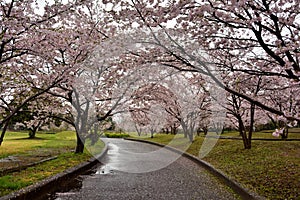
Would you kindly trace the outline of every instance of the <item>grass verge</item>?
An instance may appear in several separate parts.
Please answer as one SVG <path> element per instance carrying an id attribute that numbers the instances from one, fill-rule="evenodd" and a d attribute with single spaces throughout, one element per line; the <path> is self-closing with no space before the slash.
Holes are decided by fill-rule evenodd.
<path id="1" fill-rule="evenodd" d="M 243 149 L 243 144 L 241 140 L 219 139 L 215 146 L 203 160 L 207 161 L 217 168 L 224 172 L 230 177 L 253 191 L 269 199 L 297 199 L 300 195 L 300 169 L 300 141 L 262 141 L 258 140 L 252 141 L 253 145 L 252 149 L 248 150 Z M 162 134 L 158 134 L 153 138 L 148 138 L 145 140 L 166 144 L 185 151 L 193 155 L 198 156 L 204 137 L 196 137 L 193 143 L 189 143 L 181 134 L 181 143 L 178 135 L 174 140 L 174 136 Z M 270 133 L 255 133 L 254 137 L 269 138 Z M 300 134 L 298 133 L 291 133 L 291 138 L 299 138 Z M 237 136 L 236 133 L 228 133 L 229 136 Z"/>
<path id="2" fill-rule="evenodd" d="M 64 171 L 81 163 L 89 160 L 92 156 L 94 152 L 101 152 L 104 146 L 102 141 L 97 142 L 94 147 L 88 147 L 94 151 L 93 153 L 86 149 L 83 154 L 76 154 L 72 152 L 76 145 L 75 134 L 73 131 L 65 131 L 54 134 L 39 133 L 35 139 L 27 139 L 27 133 L 17 132 L 8 132 L 2 146 L 0 146 L 0 158 L 4 158 L 8 156 L 18 156 L 18 159 L 23 158 L 28 161 L 35 161 L 35 157 L 44 157 L 56 155 L 58 156 L 56 159 L 42 163 L 18 172 L 9 173 L 0 177 L 0 196 L 2 196 L 10 193 L 49 177 Z M 4 167 L 4 163 L 0 162 L 0 166 Z"/>
<path id="3" fill-rule="evenodd" d="M 70 153 L 64 153 L 59 155 L 57 159 L 43 163 L 33 167 L 28 168 L 19 172 L 10 173 L 10 174 L 0 177 L 0 196 L 8 194 L 15 191 L 27 186 L 31 185 L 39 181 L 59 173 L 69 168 L 77 165 L 87 160 L 91 157 L 89 153 L 78 154 Z"/>

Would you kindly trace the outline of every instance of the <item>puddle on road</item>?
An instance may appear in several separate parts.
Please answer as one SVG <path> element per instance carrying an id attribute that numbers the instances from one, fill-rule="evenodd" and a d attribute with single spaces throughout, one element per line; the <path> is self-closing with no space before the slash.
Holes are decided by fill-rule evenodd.
<path id="1" fill-rule="evenodd" d="M 46 198 L 42 198 L 42 199 L 55 200 L 59 200 L 63 198 L 61 197 L 65 197 L 76 194 L 76 192 L 80 190 L 82 187 L 83 176 L 78 176 L 77 178 L 73 179 L 73 180 L 68 182 L 68 183 L 63 185 L 55 192 L 49 194 L 48 193 Z"/>
<path id="2" fill-rule="evenodd" d="M 83 186 L 83 182 L 86 176 L 104 175 L 113 174 L 115 173 L 109 165 L 100 165 L 89 172 L 84 175 L 81 175 L 65 184 L 60 187 L 59 189 L 54 192 L 50 193 L 48 193 L 46 198 L 44 197 L 41 199 L 53 200 L 72 199 L 72 196 L 76 195 L 77 192 L 80 191 Z"/>
<path id="3" fill-rule="evenodd" d="M 53 200 L 72 199 L 74 199 L 72 197 L 77 194 L 77 192 L 81 190 L 83 186 L 83 182 L 86 177 L 100 176 L 105 175 L 115 175 L 116 173 L 111 165 L 107 164 L 103 164 L 103 161 L 102 164 L 100 164 L 91 170 L 87 173 L 83 175 L 81 175 L 65 184 L 60 186 L 56 191 L 46 194 L 46 199 L 45 196 L 41 199 Z M 111 156 L 119 153 L 119 149 L 118 145 L 111 144 L 110 143 L 109 148 L 107 154 Z"/>
<path id="4" fill-rule="evenodd" d="M 112 143 L 109 143 L 108 146 L 109 146 L 109 150 L 108 150 L 107 154 L 110 155 L 118 154 L 120 150 L 120 148 L 116 145 Z"/>
<path id="5" fill-rule="evenodd" d="M 99 169 L 98 169 L 96 173 L 97 175 L 100 174 L 100 175 L 113 174 L 114 172 L 109 165 L 104 165 Z"/>
<path id="6" fill-rule="evenodd" d="M 83 182 L 85 178 L 86 177 L 95 175 L 95 174 L 101 165 L 98 165 L 98 166 L 87 171 L 81 175 L 80 175 L 75 178 L 69 180 L 65 183 L 61 184 L 58 188 L 53 191 L 41 196 L 34 200 L 46 200 L 44 199 L 51 200 L 57 200 L 68 199 L 72 199 L 72 196 L 76 195 L 78 191 L 80 191 L 81 190 L 83 186 Z"/>

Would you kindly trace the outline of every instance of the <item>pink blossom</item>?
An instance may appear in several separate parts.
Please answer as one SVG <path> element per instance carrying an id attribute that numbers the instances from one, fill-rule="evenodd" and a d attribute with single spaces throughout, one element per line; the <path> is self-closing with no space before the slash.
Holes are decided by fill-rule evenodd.
<path id="1" fill-rule="evenodd" d="M 280 137 L 278 136 L 280 135 L 278 129 L 276 129 L 275 132 L 272 133 L 272 136 L 276 137 Z"/>

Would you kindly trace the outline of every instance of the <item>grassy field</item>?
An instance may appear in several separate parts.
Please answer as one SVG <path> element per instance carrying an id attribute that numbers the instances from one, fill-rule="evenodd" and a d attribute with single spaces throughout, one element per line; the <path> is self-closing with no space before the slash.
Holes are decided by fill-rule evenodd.
<path id="1" fill-rule="evenodd" d="M 39 157 L 45 158 L 46 157 L 58 156 L 56 159 L 28 168 L 19 172 L 10 173 L 0 177 L 0 196 L 10 193 L 21 188 L 32 184 L 43 179 L 61 172 L 69 168 L 77 165 L 91 158 L 91 154 L 94 155 L 100 152 L 104 146 L 103 142 L 99 142 L 93 147 L 89 147 L 90 151 L 86 150 L 83 154 L 74 154 L 73 150 L 74 150 L 76 143 L 74 131 L 64 131 L 54 134 L 38 133 L 36 139 L 28 139 L 28 134 L 20 132 L 8 132 L 5 137 L 3 144 L 0 147 L 0 159 L 9 156 L 18 156 L 19 159 L 23 159 L 27 162 L 34 162 Z M 0 163 L 0 169 L 3 168 L 5 163 Z"/>
<path id="2" fill-rule="evenodd" d="M 48 150 L 50 151 L 55 149 L 58 150 L 64 150 L 62 151 L 74 149 L 76 144 L 75 141 L 75 133 L 72 131 L 64 131 L 55 134 L 39 133 L 37 134 L 36 138 L 32 139 L 28 138 L 28 132 L 7 132 L 5 136 L 3 144 L 0 147 L 0 158 L 6 157 L 10 155 L 20 154 L 24 154 L 29 153 L 33 151 L 37 151 L 40 149 Z"/>
<path id="3" fill-rule="evenodd" d="M 248 150 L 243 149 L 243 144 L 241 140 L 219 139 L 213 149 L 203 159 L 227 174 L 228 176 L 242 184 L 245 187 L 269 199 L 299 199 L 300 195 L 300 141 L 267 141 L 253 140 L 253 145 L 252 149 Z M 175 138 L 171 135 L 159 134 L 152 139 L 148 137 L 147 140 L 169 145 L 186 151 L 191 154 L 198 156 L 204 137 L 196 137 L 195 141 L 191 144 L 181 135 Z M 273 138 L 270 132 L 259 132 L 254 134 L 254 138 Z M 296 138 L 300 139 L 300 129 L 293 129 L 290 134 L 290 138 Z M 237 132 L 224 133 L 224 136 L 238 136 Z"/>

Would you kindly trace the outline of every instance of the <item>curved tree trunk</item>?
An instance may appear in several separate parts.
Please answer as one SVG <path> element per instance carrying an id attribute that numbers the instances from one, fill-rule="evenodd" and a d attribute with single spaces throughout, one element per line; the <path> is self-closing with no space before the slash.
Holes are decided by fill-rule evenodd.
<path id="1" fill-rule="evenodd" d="M 2 132 L 0 138 L 0 147 L 4 139 L 5 134 L 9 124 L 9 120 L 7 121 L 6 121 L 2 130 Z"/>
<path id="2" fill-rule="evenodd" d="M 85 141 L 84 141 L 85 139 L 80 137 L 80 135 L 76 130 L 76 138 L 77 142 L 76 146 L 75 153 L 83 153 L 85 145 Z"/>
<path id="3" fill-rule="evenodd" d="M 138 136 L 141 136 L 142 129 L 141 128 L 136 125 L 138 124 L 134 124 L 135 128 L 136 132 L 137 130 Z"/>
<path id="4" fill-rule="evenodd" d="M 37 124 L 37 126 L 32 126 L 34 127 L 30 129 L 29 132 L 29 139 L 34 139 L 36 137 L 36 133 L 39 128 L 43 122 L 42 120 L 38 122 L 40 123 Z"/>

